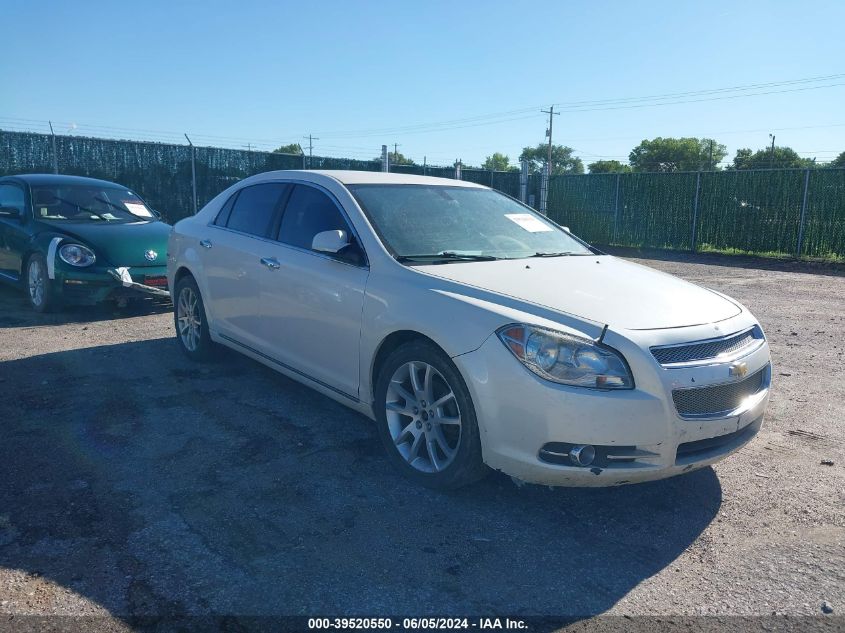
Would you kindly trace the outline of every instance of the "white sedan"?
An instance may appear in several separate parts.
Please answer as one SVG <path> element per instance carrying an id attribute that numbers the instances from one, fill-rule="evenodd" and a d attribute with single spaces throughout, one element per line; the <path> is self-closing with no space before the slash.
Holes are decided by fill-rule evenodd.
<path id="1" fill-rule="evenodd" d="M 277 171 L 249 177 L 221 193 L 194 216 L 176 223 L 168 246 L 168 281 L 173 292 L 178 344 L 191 359 L 208 359 L 217 344 L 228 346 L 374 419 L 390 460 L 409 478 L 433 488 L 449 488 L 471 483 L 492 467 L 523 481 L 552 485 L 609 486 L 663 478 L 712 464 L 748 443 L 760 429 L 768 399 L 771 372 L 769 348 L 760 325 L 746 308 L 725 295 L 602 253 L 526 206 L 487 187 L 454 180 L 369 172 Z"/>

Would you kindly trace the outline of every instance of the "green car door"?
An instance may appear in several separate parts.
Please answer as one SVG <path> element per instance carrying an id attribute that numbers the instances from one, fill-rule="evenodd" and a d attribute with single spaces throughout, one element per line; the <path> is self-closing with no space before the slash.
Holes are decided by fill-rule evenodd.
<path id="1" fill-rule="evenodd" d="M 20 275 L 21 267 L 21 257 L 28 241 L 25 192 L 22 186 L 10 183 L 1 183 L 0 188 L 0 275 L 10 280 L 17 281 Z"/>

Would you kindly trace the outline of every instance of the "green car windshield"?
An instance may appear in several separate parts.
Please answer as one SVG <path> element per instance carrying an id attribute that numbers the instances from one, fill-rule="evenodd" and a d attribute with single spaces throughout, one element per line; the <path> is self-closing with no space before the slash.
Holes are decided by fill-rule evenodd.
<path id="1" fill-rule="evenodd" d="M 142 220 L 155 220 L 154 215 L 139 196 L 124 188 L 86 185 L 37 185 L 32 187 L 33 210 L 36 219 L 53 221 L 96 222 L 132 222 Z"/>
<path id="2" fill-rule="evenodd" d="M 360 185 L 348 186 L 385 244 L 398 260 L 412 263 L 428 261 L 442 263 L 549 256 L 588 255 L 593 252 L 581 242 L 531 209 L 500 193 L 486 189 L 430 185 Z"/>

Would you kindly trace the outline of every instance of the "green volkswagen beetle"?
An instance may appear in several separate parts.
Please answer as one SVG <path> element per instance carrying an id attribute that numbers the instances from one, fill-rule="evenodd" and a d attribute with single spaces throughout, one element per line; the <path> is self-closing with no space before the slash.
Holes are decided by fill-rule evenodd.
<path id="1" fill-rule="evenodd" d="M 91 304 L 107 300 L 115 300 L 122 303 L 134 296 L 168 296 L 166 273 L 166 246 L 171 226 L 159 220 L 159 214 L 149 208 L 137 194 L 118 184 L 96 179 L 73 176 L 37 174 L 0 177 L 0 280 L 21 287 L 36 311 L 45 312 L 65 304 Z"/>

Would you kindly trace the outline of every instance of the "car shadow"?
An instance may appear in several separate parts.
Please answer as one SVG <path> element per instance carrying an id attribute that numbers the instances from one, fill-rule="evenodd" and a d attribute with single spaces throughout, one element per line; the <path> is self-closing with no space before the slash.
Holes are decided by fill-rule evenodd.
<path id="1" fill-rule="evenodd" d="M 0 329 L 13 327 L 47 325 L 56 325 L 68 323 L 81 323 L 112 320 L 168 312 L 172 310 L 172 305 L 168 298 L 139 297 L 128 302 L 125 307 L 119 307 L 112 301 L 89 306 L 77 305 L 66 305 L 54 312 L 39 314 L 32 309 L 22 291 L 5 284 L 0 284 L 0 305 L 2 309 L 0 316 Z"/>
<path id="2" fill-rule="evenodd" d="M 497 472 L 476 485 L 444 494 L 411 485 L 390 468 L 371 421 L 257 363 L 230 352 L 208 365 L 195 365 L 183 357 L 169 338 L 31 356 L 0 364 L 5 396 L 0 404 L 4 440 L 0 444 L 0 577 L 19 569 L 25 579 L 51 584 L 130 622 L 139 617 L 326 615 L 538 615 L 579 618 L 607 611 L 640 583 L 672 564 L 715 518 L 723 498 L 719 480 L 710 468 L 665 481 L 610 489 L 553 489 L 516 485 Z M 6 610 L 14 611 L 27 597 L 8 590 Z"/>

